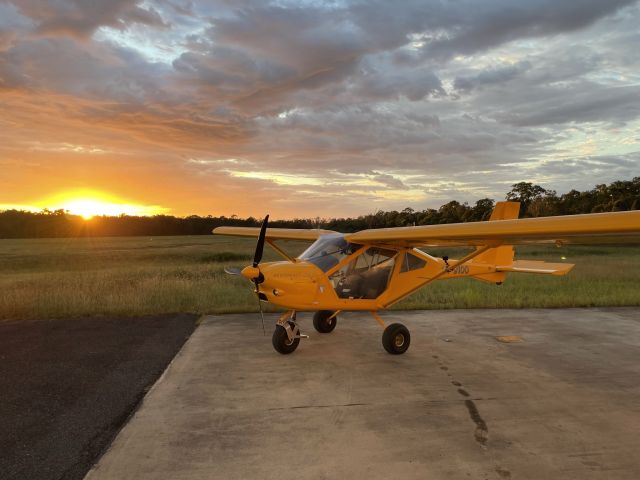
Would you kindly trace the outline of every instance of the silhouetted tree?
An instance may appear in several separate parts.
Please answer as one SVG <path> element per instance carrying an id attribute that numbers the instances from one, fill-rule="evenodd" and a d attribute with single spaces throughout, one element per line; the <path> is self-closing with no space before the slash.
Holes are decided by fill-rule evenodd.
<path id="1" fill-rule="evenodd" d="M 145 216 L 130 216 L 124 215 L 115 217 L 99 216 L 87 221 L 79 216 L 71 215 L 63 210 L 45 210 L 38 213 L 14 210 L 0 211 L 0 238 L 76 237 L 81 236 L 191 235 L 210 234 L 212 229 L 220 225 L 258 227 L 262 220 L 251 217 L 244 219 L 236 215 L 215 217 L 210 215 L 203 217 L 194 215 L 182 218 L 167 215 Z M 521 216 L 531 217 L 640 209 L 640 176 L 628 181 L 616 181 L 608 185 L 604 184 L 596 185 L 594 189 L 582 192 L 574 190 L 559 196 L 553 191 L 528 182 L 522 182 L 512 185 L 512 190 L 506 194 L 507 200 L 521 201 Z M 269 224 L 274 227 L 297 228 L 325 228 L 347 233 L 366 229 L 416 225 L 425 225 L 488 220 L 495 202 L 487 197 L 477 201 L 473 207 L 453 200 L 438 208 L 418 211 L 408 207 L 400 211 L 378 211 L 372 214 L 351 218 L 313 219 L 297 218 L 290 220 L 274 220 Z"/>
<path id="2" fill-rule="evenodd" d="M 477 201 L 474 207 L 470 208 L 469 215 L 465 219 L 465 221 L 483 221 L 488 220 L 495 206 L 494 200 L 488 198 L 484 198 Z"/>

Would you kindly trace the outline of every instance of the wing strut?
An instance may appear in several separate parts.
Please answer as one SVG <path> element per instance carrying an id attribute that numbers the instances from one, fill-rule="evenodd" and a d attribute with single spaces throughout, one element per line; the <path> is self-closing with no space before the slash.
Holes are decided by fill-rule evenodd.
<path id="1" fill-rule="evenodd" d="M 293 258 L 279 246 L 275 243 L 275 240 L 272 240 L 267 238 L 266 241 L 274 250 L 290 262 L 295 263 L 296 260 Z"/>
<path id="2" fill-rule="evenodd" d="M 443 275 L 452 271 L 457 267 L 471 260 L 491 248 L 496 248 L 488 245 L 484 245 L 479 247 L 452 265 L 445 263 L 444 269 L 412 290 L 407 292 L 402 296 L 397 298 L 392 301 L 382 305 L 382 308 L 387 308 L 405 298 L 418 289 L 438 279 Z"/>

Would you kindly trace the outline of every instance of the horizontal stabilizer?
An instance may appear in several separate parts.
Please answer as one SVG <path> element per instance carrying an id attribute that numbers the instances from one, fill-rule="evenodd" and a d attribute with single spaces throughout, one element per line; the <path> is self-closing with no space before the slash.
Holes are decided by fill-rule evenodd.
<path id="1" fill-rule="evenodd" d="M 496 267 L 496 271 L 501 272 L 535 273 L 541 274 L 562 275 L 566 275 L 574 266 L 574 264 L 564 263 L 553 263 L 541 261 L 527 260 L 516 260 L 511 265 L 499 266 Z"/>

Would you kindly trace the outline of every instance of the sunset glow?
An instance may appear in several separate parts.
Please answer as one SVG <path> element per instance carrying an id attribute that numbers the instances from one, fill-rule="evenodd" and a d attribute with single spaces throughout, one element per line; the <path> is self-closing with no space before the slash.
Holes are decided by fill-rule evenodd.
<path id="1" fill-rule="evenodd" d="M 135 206 L 110 203 L 97 200 L 87 199 L 76 199 L 61 205 L 61 208 L 72 214 L 81 216 L 87 220 L 95 216 L 99 216 L 103 215 L 108 216 L 117 216 L 122 214 L 131 215 L 137 215 L 144 214 Z"/>
<path id="2" fill-rule="evenodd" d="M 111 216 L 128 215 L 137 216 L 152 215 L 161 213 L 165 213 L 168 209 L 157 206 L 140 205 L 128 202 L 106 193 L 94 191 L 72 191 L 57 195 L 42 202 L 42 208 L 46 208 L 50 210 L 56 210 L 61 209 L 66 211 L 71 214 L 82 216 L 86 221 L 96 216 Z"/>
<path id="3" fill-rule="evenodd" d="M 120 0 L 0 1 L 0 208 L 62 208 L 87 218 L 96 215 L 231 215 L 278 218 L 352 216 L 387 210 L 436 208 L 452 200 L 473 203 L 482 198 L 503 199 L 512 184 L 527 181 L 563 193 L 640 175 L 640 57 L 637 52 L 640 3 L 628 0 L 561 2 L 534 0 L 474 2 L 325 2 L 265 0 L 260 2 Z"/>

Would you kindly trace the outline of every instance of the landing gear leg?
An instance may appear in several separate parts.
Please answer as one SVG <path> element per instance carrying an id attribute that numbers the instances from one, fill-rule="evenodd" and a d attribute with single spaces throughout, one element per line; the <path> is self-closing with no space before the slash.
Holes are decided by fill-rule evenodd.
<path id="1" fill-rule="evenodd" d="M 296 350 L 299 344 L 301 338 L 309 338 L 305 335 L 302 335 L 296 322 L 296 311 L 291 311 L 282 315 L 277 322 L 272 338 L 272 343 L 275 350 L 282 354 L 289 354 Z"/>

